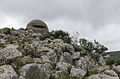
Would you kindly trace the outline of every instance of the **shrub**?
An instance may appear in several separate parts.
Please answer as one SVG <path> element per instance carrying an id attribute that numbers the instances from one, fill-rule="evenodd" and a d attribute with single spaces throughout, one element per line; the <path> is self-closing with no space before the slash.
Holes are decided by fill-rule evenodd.
<path id="1" fill-rule="evenodd" d="M 91 42 L 83 38 L 79 40 L 79 42 L 80 46 L 86 50 L 86 51 L 91 52 L 98 53 L 102 54 L 103 53 L 107 50 L 109 49 L 103 45 L 102 46 L 99 42 L 98 43 L 95 39 L 94 42 Z"/>
<path id="2" fill-rule="evenodd" d="M 95 40 L 94 41 L 94 49 L 96 53 L 105 53 L 103 52 L 108 50 L 108 48 L 103 45 L 102 45 L 98 42 Z"/>
<path id="3" fill-rule="evenodd" d="M 23 28 L 19 28 L 19 30 L 26 30 Z"/>
<path id="4" fill-rule="evenodd" d="M 106 64 L 112 66 L 114 64 L 116 65 L 120 65 L 120 59 L 111 57 L 106 60 Z"/>
<path id="5" fill-rule="evenodd" d="M 99 60 L 100 56 L 99 54 L 90 53 L 91 58 L 93 59 L 96 64 Z M 100 65 L 99 62 L 98 64 Z"/>
<path id="6" fill-rule="evenodd" d="M 40 36 L 40 40 L 45 40 L 46 38 L 50 38 L 51 37 L 49 33 L 47 34 L 43 34 Z"/>
<path id="7" fill-rule="evenodd" d="M 94 75 L 100 73 L 96 70 L 92 71 L 88 71 L 88 76 Z"/>
<path id="8" fill-rule="evenodd" d="M 0 33 L 6 34 L 10 34 L 16 29 L 12 28 L 13 29 L 7 28 L 2 28 L 4 29 L 0 29 Z"/>
<path id="9" fill-rule="evenodd" d="M 57 30 L 55 31 L 51 31 L 50 34 L 52 35 L 49 35 L 53 38 L 57 39 L 61 39 L 65 42 L 67 43 L 71 43 L 71 39 L 69 33 L 61 30 Z"/>
<path id="10" fill-rule="evenodd" d="M 6 64 L 10 65 L 14 65 L 12 66 L 16 69 L 18 69 L 22 66 L 26 64 L 26 62 L 20 57 L 16 57 L 18 58 L 14 58 L 6 61 Z"/>
<path id="11" fill-rule="evenodd" d="M 79 40 L 80 46 L 89 52 L 92 52 L 94 50 L 94 46 L 92 42 L 90 42 L 87 40 L 83 38 Z"/>

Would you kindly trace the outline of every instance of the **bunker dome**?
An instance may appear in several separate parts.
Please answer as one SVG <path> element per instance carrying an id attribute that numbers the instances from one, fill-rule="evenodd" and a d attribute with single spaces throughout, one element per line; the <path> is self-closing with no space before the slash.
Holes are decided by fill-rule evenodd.
<path id="1" fill-rule="evenodd" d="M 41 20 L 36 19 L 34 20 L 33 20 L 27 24 L 27 25 L 26 29 L 29 30 L 33 30 L 35 32 L 40 32 L 41 34 L 45 34 L 49 32 L 48 28 L 46 24 L 46 23 Z"/>

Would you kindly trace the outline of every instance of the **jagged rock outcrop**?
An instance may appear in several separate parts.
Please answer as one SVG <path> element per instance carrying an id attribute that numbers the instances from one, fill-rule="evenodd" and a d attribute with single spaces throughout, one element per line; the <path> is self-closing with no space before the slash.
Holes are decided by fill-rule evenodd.
<path id="1" fill-rule="evenodd" d="M 46 35 L 50 33 L 46 24 L 43 22 L 39 20 L 32 20 L 27 26 L 27 30 L 22 29 L 18 30 L 8 29 L 5 31 L 0 32 L 0 79 L 65 79 L 63 78 L 68 79 L 119 79 L 120 75 L 120 66 L 107 65 L 107 64 L 104 58 L 101 54 L 97 53 L 90 52 L 88 51 L 84 48 L 79 45 L 66 42 L 62 39 L 54 38 L 51 34 L 46 37 Z M 56 37 L 58 34 L 59 33 L 56 33 Z M 61 31 L 57 31 L 60 32 L 61 34 Z M 60 35 L 59 35 L 60 37 L 62 36 Z"/>

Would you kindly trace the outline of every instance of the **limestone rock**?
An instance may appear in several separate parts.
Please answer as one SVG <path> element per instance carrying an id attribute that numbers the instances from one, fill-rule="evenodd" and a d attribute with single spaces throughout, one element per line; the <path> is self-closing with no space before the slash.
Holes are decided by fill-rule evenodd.
<path id="1" fill-rule="evenodd" d="M 102 55 L 98 55 L 100 56 L 99 59 L 98 63 L 104 66 L 106 65 L 106 61 L 104 59 Z"/>
<path id="2" fill-rule="evenodd" d="M 95 74 L 97 75 L 92 75 L 87 78 L 90 79 L 119 79 L 119 77 L 112 77 L 108 75 L 102 74 Z"/>
<path id="3" fill-rule="evenodd" d="M 40 32 L 42 34 L 47 34 L 49 32 L 48 29 L 47 25 L 42 21 L 40 20 L 34 19 L 36 20 L 33 20 L 30 22 L 28 24 L 26 28 L 26 29 L 31 30 L 35 31 L 33 32 L 38 32 L 39 33 Z"/>
<path id="4" fill-rule="evenodd" d="M 8 65 L 2 65 L 4 66 L 0 66 L 0 79 L 17 79 L 18 76 L 17 75 L 12 66 Z"/>
<path id="5" fill-rule="evenodd" d="M 58 62 L 56 65 L 56 70 L 67 70 L 71 68 L 73 66 L 68 63 L 62 62 Z"/>
<path id="6" fill-rule="evenodd" d="M 51 62 L 48 57 L 47 55 L 42 55 L 44 56 L 41 56 L 42 61 L 45 62 L 49 62 L 50 63 Z"/>
<path id="7" fill-rule="evenodd" d="M 73 77 L 82 79 L 86 74 L 87 72 L 80 68 L 72 68 L 70 72 L 71 72 L 71 76 Z"/>
<path id="8" fill-rule="evenodd" d="M 0 60 L 3 62 L 9 59 L 13 59 L 13 58 L 22 56 L 22 53 L 17 50 L 17 46 L 15 45 L 9 45 L 5 48 L 0 50 Z"/>
<path id="9" fill-rule="evenodd" d="M 62 62 L 58 62 L 56 65 L 56 69 L 55 67 L 56 70 L 54 76 L 57 77 L 62 77 L 69 76 L 69 72 L 67 71 L 71 71 L 70 70 L 72 67 L 73 66 L 68 63 Z"/>
<path id="10" fill-rule="evenodd" d="M 85 70 L 88 69 L 93 69 L 95 67 L 95 63 L 91 57 L 90 56 L 86 56 L 84 57 L 80 57 L 80 59 L 76 62 L 76 66 L 77 68 L 81 68 Z"/>
<path id="11" fill-rule="evenodd" d="M 83 49 L 83 48 L 76 44 L 71 45 L 74 47 L 75 51 L 76 52 L 84 50 Z"/>
<path id="12" fill-rule="evenodd" d="M 72 57 L 68 52 L 64 52 L 61 57 L 60 60 L 62 62 L 73 64 Z"/>
<path id="13" fill-rule="evenodd" d="M 74 54 L 73 52 L 72 59 L 75 60 L 79 60 L 80 58 L 80 52 L 75 52 Z"/>
<path id="14" fill-rule="evenodd" d="M 104 74 L 114 77 L 118 77 L 117 73 L 115 71 L 111 70 L 107 70 L 103 72 Z"/>
<path id="15" fill-rule="evenodd" d="M 113 69 L 118 75 L 120 78 L 120 65 L 116 66 L 114 66 Z"/>
<path id="16" fill-rule="evenodd" d="M 95 70 L 99 72 L 99 73 L 103 72 L 107 70 L 110 70 L 110 67 L 108 66 L 98 66 L 92 69 L 94 72 Z"/>
<path id="17" fill-rule="evenodd" d="M 34 64 L 28 64 L 24 66 L 20 69 L 20 76 L 21 76 L 26 79 L 49 79 L 50 75 L 51 67 L 51 65 L 46 63 L 47 64 L 38 64 L 32 63 Z"/>

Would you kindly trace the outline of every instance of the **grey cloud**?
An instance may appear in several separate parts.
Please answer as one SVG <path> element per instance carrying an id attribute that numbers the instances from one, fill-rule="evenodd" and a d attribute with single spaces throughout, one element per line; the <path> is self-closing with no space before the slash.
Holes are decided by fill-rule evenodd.
<path id="1" fill-rule="evenodd" d="M 35 19 L 40 19 L 46 22 L 51 30 L 54 29 L 62 29 L 68 31 L 72 34 L 76 31 L 79 31 L 80 33 L 80 37 L 84 37 L 90 39 L 96 39 L 103 43 L 104 44 L 110 47 L 110 50 L 117 49 L 116 46 L 120 45 L 119 42 L 117 45 L 116 40 L 119 39 L 120 39 L 120 37 L 117 33 L 119 33 L 119 31 L 116 31 L 115 27 L 116 25 L 117 29 L 120 29 L 120 8 L 119 10 L 120 4 L 120 0 L 0 0 L 0 27 L 4 25 L 13 26 L 16 28 L 25 27 L 30 20 Z M 107 44 L 109 43 L 106 41 L 112 41 L 112 43 Z M 112 32 L 108 30 L 114 29 L 112 31 Z M 114 30 L 116 32 L 114 33 L 112 33 Z"/>

